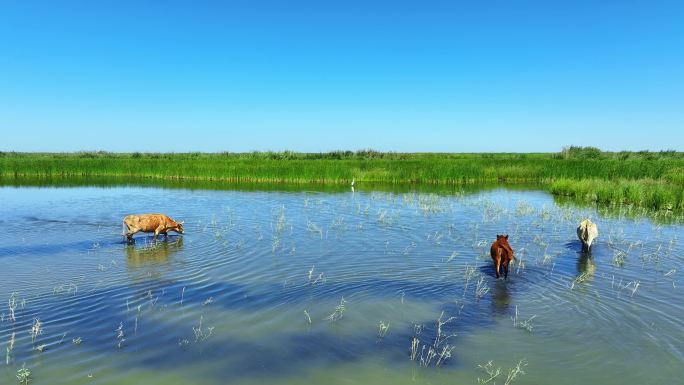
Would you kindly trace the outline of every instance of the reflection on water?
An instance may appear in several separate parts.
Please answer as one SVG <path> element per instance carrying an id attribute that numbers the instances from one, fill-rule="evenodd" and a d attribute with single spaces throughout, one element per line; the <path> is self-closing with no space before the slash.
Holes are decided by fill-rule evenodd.
<path id="1" fill-rule="evenodd" d="M 0 176 L 0 186 L 24 187 L 61 188 L 98 187 L 105 188 L 137 187 L 194 190 L 245 191 L 257 191 L 295 192 L 310 191 L 333 193 L 345 193 L 350 191 L 348 184 L 275 183 L 230 182 L 211 180 L 174 179 L 162 179 L 143 177 L 114 177 L 76 176 L 62 177 L 58 176 L 42 177 L 31 177 L 27 176 L 15 177 Z M 412 192 L 441 193 L 450 194 L 464 192 L 476 192 L 500 188 L 498 184 L 458 185 L 424 184 L 403 184 L 364 182 L 350 187 L 352 193 L 356 190 L 383 192 Z M 516 184 L 508 188 L 519 190 L 527 190 L 539 187 L 535 184 Z"/>
<path id="2" fill-rule="evenodd" d="M 577 272 L 581 274 L 586 274 L 590 275 L 595 273 L 596 269 L 596 265 L 595 261 L 592 257 L 591 250 L 586 251 L 580 251 L 577 261 Z"/>
<path id="3" fill-rule="evenodd" d="M 169 236 L 168 240 L 161 240 L 140 246 L 132 245 L 127 245 L 125 247 L 128 266 L 133 268 L 137 268 L 149 265 L 160 265 L 169 263 L 170 257 L 179 251 L 183 249 L 183 240 L 182 236 Z"/>
<path id="4" fill-rule="evenodd" d="M 475 383 L 485 374 L 477 367 L 491 361 L 505 373 L 523 358 L 529 364 L 514 384 L 614 383 L 617 372 L 623 385 L 675 383 L 684 359 L 683 286 L 682 225 L 655 223 L 646 217 L 604 216 L 592 209 L 556 203 L 554 198 L 540 191 L 486 190 L 461 191 L 369 190 L 357 183 L 353 192 L 345 185 L 334 191 L 209 190 L 147 187 L 67 188 L 0 188 L 0 221 L 6 225 L 0 235 L 0 265 L 4 271 L 0 291 L 0 344 L 8 351 L 0 383 L 16 383 L 16 373 L 24 364 L 32 371 L 32 384 L 273 384 L 436 384 Z M 142 236 L 134 246 L 121 242 L 121 218 L 132 212 L 161 212 L 186 221 L 185 234 L 154 243 Z M 506 233 L 518 259 L 507 280 L 495 279 L 488 249 L 497 234 Z M 445 343 L 454 348 L 437 369 L 435 357 L 424 365 L 409 358 L 412 337 L 419 339 L 425 360 L 432 342 L 448 336 Z M 603 231 L 590 253 L 582 253 L 575 231 L 578 221 L 591 215 Z M 42 333 L 31 335 L 36 319 L 41 322 Z M 524 328 L 512 324 L 517 308 L 519 325 L 530 319 Z M 616 264 L 614 249 L 625 250 Z M 379 325 L 390 326 L 380 339 Z"/>
<path id="5" fill-rule="evenodd" d="M 495 282 L 494 281 L 492 294 L 493 298 L 491 302 L 493 307 L 493 313 L 503 315 L 509 313 L 511 302 L 511 296 L 509 292 L 508 283 L 504 280 L 500 279 Z"/>

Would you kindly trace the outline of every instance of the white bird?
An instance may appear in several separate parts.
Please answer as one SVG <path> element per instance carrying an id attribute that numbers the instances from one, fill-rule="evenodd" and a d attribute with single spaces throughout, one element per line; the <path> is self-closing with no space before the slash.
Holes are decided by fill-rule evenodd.
<path id="1" fill-rule="evenodd" d="M 355 183 L 355 179 L 354 177 L 351 183 L 351 186 L 354 187 Z"/>

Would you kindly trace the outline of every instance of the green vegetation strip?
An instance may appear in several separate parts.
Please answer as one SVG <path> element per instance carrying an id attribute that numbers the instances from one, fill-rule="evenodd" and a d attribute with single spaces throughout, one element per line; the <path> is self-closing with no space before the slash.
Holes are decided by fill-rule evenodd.
<path id="1" fill-rule="evenodd" d="M 569 147 L 558 153 L 536 153 L 524 154 L 506 153 L 484 154 L 422 153 L 382 153 L 374 151 L 339 151 L 326 153 L 264 152 L 242 153 L 120 153 L 96 152 L 66 153 L 0 153 L 0 176 L 5 178 L 48 177 L 129 177 L 165 180 L 184 180 L 256 183 L 349 184 L 354 180 L 358 183 L 374 183 L 456 185 L 503 183 L 538 183 L 548 187 L 552 193 L 594 202 L 613 204 L 628 204 L 656 209 L 684 209 L 684 153 L 672 151 L 658 152 L 605 152 L 589 147 Z"/>

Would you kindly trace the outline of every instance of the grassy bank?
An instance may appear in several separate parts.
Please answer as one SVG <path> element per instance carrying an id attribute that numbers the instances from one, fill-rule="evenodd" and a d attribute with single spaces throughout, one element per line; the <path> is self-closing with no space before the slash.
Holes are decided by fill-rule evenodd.
<path id="1" fill-rule="evenodd" d="M 610 153 L 591 148 L 570 147 L 559 153 L 508 154 L 396 153 L 381 153 L 373 151 L 316 153 L 272 152 L 237 153 L 180 153 L 176 154 L 87 152 L 77 153 L 0 153 L 0 175 L 5 178 L 94 176 L 146 178 L 164 180 L 174 179 L 252 183 L 294 183 L 349 184 L 353 179 L 358 183 L 412 183 L 454 185 L 493 183 L 540 183 L 548 186 L 552 193 L 605 203 L 628 203 L 656 208 L 684 209 L 682 194 L 684 183 L 684 152 L 630 152 Z"/>
<path id="2" fill-rule="evenodd" d="M 626 204 L 660 210 L 684 210 L 684 186 L 667 182 L 663 180 L 645 179 L 630 180 L 621 178 L 617 179 L 563 179 L 553 181 L 550 185 L 550 190 L 552 194 L 572 197 L 578 200 L 593 202 L 606 205 L 615 205 Z"/>

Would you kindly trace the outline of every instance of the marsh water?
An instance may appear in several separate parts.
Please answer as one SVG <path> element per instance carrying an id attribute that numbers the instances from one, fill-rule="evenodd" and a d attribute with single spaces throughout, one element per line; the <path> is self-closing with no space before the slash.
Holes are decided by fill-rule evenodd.
<path id="1" fill-rule="evenodd" d="M 1 187 L 0 192 L 0 308 L 1 384 L 13 384 L 23 366 L 30 371 L 30 384 L 478 384 L 679 384 L 684 373 L 684 249 L 681 224 L 620 215 L 604 215 L 595 209 L 558 203 L 547 192 L 498 189 L 450 193 L 371 191 L 287 191 L 172 189 L 141 187 Z M 185 234 L 154 243 L 150 237 L 139 233 L 133 246 L 121 241 L 121 220 L 126 214 L 160 211 L 185 222 Z M 507 280 L 495 279 L 488 249 L 497 234 L 507 234 L 518 259 Z M 589 254 L 582 252 L 574 227 L 587 216 L 599 225 L 600 236 Z"/>

